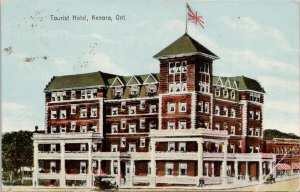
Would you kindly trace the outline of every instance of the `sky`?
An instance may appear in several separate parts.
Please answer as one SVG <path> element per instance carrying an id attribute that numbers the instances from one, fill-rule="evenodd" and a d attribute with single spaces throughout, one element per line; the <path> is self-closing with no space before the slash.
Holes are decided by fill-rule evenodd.
<path id="1" fill-rule="evenodd" d="M 94 0 L 1 0 L 2 35 L 1 39 L 2 89 L 2 131 L 34 130 L 35 124 L 44 130 L 45 118 L 45 103 L 43 90 L 53 76 L 65 75 L 101 71 L 123 75 L 143 74 L 151 72 L 155 73 L 159 72 L 159 62 L 152 57 L 185 33 L 186 8 L 185 1 L 173 0 L 155 0 L 151 1 L 123 0 L 102 1 Z M 266 91 L 263 113 L 263 129 L 276 129 L 281 131 L 300 135 L 299 124 L 299 1 L 276 1 L 266 0 L 248 1 L 188 0 L 189 5 L 204 17 L 205 29 L 188 22 L 188 34 L 221 58 L 214 61 L 214 75 L 227 76 L 243 75 L 258 80 Z M 70 20 L 64 21 L 51 20 L 51 15 L 58 17 L 69 16 Z M 81 16 L 86 16 L 88 20 L 80 21 L 72 21 L 72 15 Z M 111 17 L 111 20 L 92 20 L 93 15 L 98 16 Z M 117 20 L 116 15 L 125 16 L 125 20 Z"/>

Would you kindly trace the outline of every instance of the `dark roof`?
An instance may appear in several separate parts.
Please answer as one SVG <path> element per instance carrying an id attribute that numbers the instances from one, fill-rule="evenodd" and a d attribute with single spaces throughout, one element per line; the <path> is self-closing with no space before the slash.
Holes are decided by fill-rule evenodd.
<path id="1" fill-rule="evenodd" d="M 230 82 L 236 81 L 236 83 L 238 87 L 239 90 L 252 90 L 260 92 L 265 93 L 265 91 L 264 89 L 257 80 L 256 80 L 243 76 L 227 77 L 213 76 L 213 84 L 215 85 L 217 82 L 219 78 L 220 78 L 224 86 L 225 86 L 225 82 L 229 79 Z"/>
<path id="2" fill-rule="evenodd" d="M 186 33 L 184 35 L 179 38 L 167 47 L 155 55 L 154 58 L 158 58 L 171 56 L 185 54 L 195 54 L 199 53 L 211 58 L 216 59 L 219 57 L 198 42 L 192 38 Z"/>
<path id="3" fill-rule="evenodd" d="M 73 88 L 92 87 L 99 87 L 104 86 L 109 83 L 109 80 L 116 77 L 116 75 L 110 74 L 99 71 L 97 72 L 89 73 L 72 75 L 62 76 L 54 76 L 46 87 L 45 90 L 50 90 L 69 89 Z"/>

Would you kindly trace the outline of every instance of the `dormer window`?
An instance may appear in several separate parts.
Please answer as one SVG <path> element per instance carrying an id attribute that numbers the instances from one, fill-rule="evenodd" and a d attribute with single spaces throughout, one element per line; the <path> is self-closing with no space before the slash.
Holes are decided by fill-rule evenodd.
<path id="1" fill-rule="evenodd" d="M 88 89 L 87 91 L 86 89 L 86 93 L 87 99 L 91 99 L 92 97 L 92 90 Z"/>
<path id="2" fill-rule="evenodd" d="M 175 72 L 175 64 L 173 63 L 169 63 L 169 74 L 174 74 Z"/>
<path id="3" fill-rule="evenodd" d="M 150 105 L 150 114 L 152 114 L 156 113 L 156 105 Z"/>
<path id="4" fill-rule="evenodd" d="M 129 106 L 129 115 L 133 115 L 136 114 L 136 106 Z"/>
<path id="5" fill-rule="evenodd" d="M 148 93 L 154 93 L 156 90 L 156 85 L 152 84 L 151 84 L 149 85 L 148 86 Z"/>
<path id="6" fill-rule="evenodd" d="M 228 98 L 228 91 L 229 90 L 225 89 L 223 91 L 223 96 L 224 98 Z"/>
<path id="7" fill-rule="evenodd" d="M 130 96 L 132 97 L 136 97 L 138 93 L 138 89 L 137 85 L 132 85 L 131 87 L 131 91 Z"/>
<path id="8" fill-rule="evenodd" d="M 216 88 L 215 91 L 215 95 L 216 97 L 220 97 L 220 92 L 221 92 L 219 88 Z"/>
<path id="9" fill-rule="evenodd" d="M 117 99 L 121 98 L 122 96 L 122 91 L 123 91 L 121 87 L 116 87 L 118 88 L 115 88 L 114 98 Z"/>
<path id="10" fill-rule="evenodd" d="M 235 97 L 235 91 L 233 89 L 231 92 L 231 99 L 233 99 L 234 101 Z"/>
<path id="11" fill-rule="evenodd" d="M 77 91 L 73 90 L 71 92 L 71 97 L 72 101 L 74 99 L 76 99 L 76 92 Z"/>
<path id="12" fill-rule="evenodd" d="M 81 90 L 81 99 L 86 99 L 86 90 Z"/>

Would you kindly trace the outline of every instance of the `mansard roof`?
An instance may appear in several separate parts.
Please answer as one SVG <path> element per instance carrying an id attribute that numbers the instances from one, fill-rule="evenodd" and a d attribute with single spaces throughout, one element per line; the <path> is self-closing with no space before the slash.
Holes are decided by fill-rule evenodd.
<path id="1" fill-rule="evenodd" d="M 186 33 L 184 35 L 179 38 L 167 47 L 155 55 L 154 58 L 160 59 L 161 58 L 166 58 L 178 56 L 200 55 L 212 59 L 218 59 L 218 56 L 216 55 L 208 49 L 192 38 Z"/>
<path id="2" fill-rule="evenodd" d="M 46 87 L 45 91 L 55 90 L 70 89 L 78 88 L 93 87 L 101 87 L 107 85 L 110 81 L 116 77 L 116 75 L 103 72 L 100 71 L 96 72 L 81 74 L 72 75 L 60 76 L 54 76 Z"/>
<path id="3" fill-rule="evenodd" d="M 258 81 L 244 76 L 226 77 L 214 76 L 213 79 L 213 83 L 215 86 L 219 86 L 236 89 L 243 90 L 251 90 L 259 92 L 265 93 L 265 91 Z"/>
<path id="4" fill-rule="evenodd" d="M 97 72 L 89 73 L 72 75 L 60 76 L 54 76 L 48 84 L 44 90 L 45 91 L 67 90 L 74 89 L 95 88 L 106 87 L 123 86 L 135 84 L 133 80 L 137 80 L 139 83 L 137 84 L 144 84 L 148 77 L 150 76 L 155 78 L 157 84 L 159 80 L 159 75 L 155 73 L 139 75 L 127 76 L 121 76 L 113 74 L 106 73 L 99 71 Z"/>

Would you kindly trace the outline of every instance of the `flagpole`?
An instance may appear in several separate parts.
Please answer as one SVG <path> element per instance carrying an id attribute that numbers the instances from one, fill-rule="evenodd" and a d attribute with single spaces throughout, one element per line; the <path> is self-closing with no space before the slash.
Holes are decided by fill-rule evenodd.
<path id="1" fill-rule="evenodd" d="M 185 32 L 187 35 L 187 13 L 188 15 L 187 11 L 187 7 L 188 5 L 186 1 L 186 18 L 185 25 L 186 23 L 185 28 Z"/>

